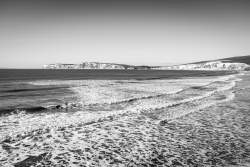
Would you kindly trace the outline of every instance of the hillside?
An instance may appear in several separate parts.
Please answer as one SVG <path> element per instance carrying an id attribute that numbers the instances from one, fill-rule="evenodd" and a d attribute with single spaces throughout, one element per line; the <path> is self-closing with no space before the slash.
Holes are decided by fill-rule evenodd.
<path id="1" fill-rule="evenodd" d="M 223 62 L 227 61 L 228 62 L 243 63 L 250 65 L 250 55 L 247 56 L 233 57 L 221 59 L 219 59 Z"/>
<path id="2" fill-rule="evenodd" d="M 215 61 L 227 62 L 234 63 L 244 63 L 250 65 L 250 55 L 246 55 L 248 56 L 243 56 L 233 57 L 225 58 L 214 60 L 201 61 L 192 63 L 192 64 L 198 64 L 210 62 Z M 190 64 L 191 64 L 191 63 L 187 63 Z"/>
<path id="3" fill-rule="evenodd" d="M 209 70 L 216 71 L 220 70 L 229 71 L 236 71 L 249 70 L 250 68 L 250 56 L 243 56 L 239 57 L 233 57 L 215 60 L 205 61 L 196 62 L 187 64 L 183 64 L 179 65 L 169 66 L 153 67 L 154 69 L 163 70 Z"/>

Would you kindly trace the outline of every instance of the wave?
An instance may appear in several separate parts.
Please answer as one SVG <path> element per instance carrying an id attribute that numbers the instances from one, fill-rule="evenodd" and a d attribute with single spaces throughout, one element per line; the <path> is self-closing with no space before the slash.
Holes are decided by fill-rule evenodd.
<path id="1" fill-rule="evenodd" d="M 69 103 L 69 108 L 71 105 L 76 106 L 80 106 L 85 109 L 88 110 L 96 111 L 101 110 L 114 110 L 121 109 L 130 105 L 134 105 L 139 102 L 144 101 L 150 104 L 149 100 L 162 99 L 163 105 L 169 104 L 165 101 L 176 101 L 172 104 L 178 103 L 182 103 L 181 99 L 192 100 L 193 97 L 197 98 L 201 98 L 206 97 L 212 94 L 217 91 L 221 91 L 225 90 L 230 89 L 235 86 L 235 82 L 240 80 L 233 80 L 231 81 L 217 81 L 201 86 L 194 86 L 177 90 L 171 92 L 153 95 L 136 97 L 137 98 L 129 98 L 125 99 L 106 102 L 96 102 L 88 104 L 85 104 L 80 101 L 81 102 L 73 103 Z M 137 105 L 141 105 L 146 106 L 142 104 L 137 104 Z"/>
<path id="2" fill-rule="evenodd" d="M 146 115 L 150 117 L 149 114 L 153 115 L 151 122 L 155 120 L 160 126 L 164 126 L 168 121 L 172 120 L 213 105 L 218 103 L 225 102 L 234 98 L 234 94 L 228 90 L 225 92 L 221 91 L 213 94 L 214 95 L 198 99 L 191 99 L 174 104 L 166 106 L 163 108 L 154 109 L 130 110 L 126 110 L 112 111 L 108 112 L 102 111 L 91 113 L 80 111 L 73 113 L 69 114 L 65 113 L 57 113 L 46 115 L 42 115 L 39 117 L 33 117 L 23 112 L 18 113 L 19 118 L 23 118 L 19 122 L 20 126 L 13 130 L 12 132 L 8 133 L 8 137 L 2 138 L 0 140 L 4 147 L 13 148 L 22 150 L 24 154 L 33 155 L 42 155 L 45 153 L 41 150 L 34 150 L 26 153 L 27 147 L 36 147 L 33 140 L 39 136 L 46 139 L 50 140 L 56 140 L 57 143 L 51 143 L 50 147 L 56 148 L 59 147 L 65 151 L 71 156 L 71 151 L 67 149 L 67 136 L 62 137 L 63 135 L 60 137 L 60 132 L 68 132 L 76 138 L 82 138 L 80 132 L 75 132 L 70 130 L 73 126 L 76 129 L 82 129 L 83 132 L 86 129 L 90 130 L 91 133 L 95 131 L 100 124 L 99 123 L 103 124 L 110 123 L 117 120 L 128 117 L 128 119 L 134 114 L 143 116 Z M 57 164 L 56 156 L 60 155 L 60 149 L 51 153 L 55 156 L 51 157 L 56 165 Z M 81 142 L 82 140 L 77 139 L 78 143 L 73 144 L 76 145 L 86 145 L 85 141 Z M 22 157 L 23 161 L 13 161 L 14 163 L 23 162 L 25 158 Z M 46 146 L 46 140 L 43 143 L 42 147 Z M 47 136 L 53 136 L 53 139 L 48 138 Z M 28 145 L 27 141 L 32 141 Z M 23 145 L 19 145 L 18 143 L 24 143 Z M 13 116 L 12 119 L 10 120 L 15 120 Z M 17 129 L 21 127 L 23 129 Z"/>
<path id="3" fill-rule="evenodd" d="M 83 106 L 84 109 L 92 111 L 114 111 L 118 113 L 117 109 L 122 110 L 128 110 L 132 111 L 139 110 L 155 110 L 179 105 L 185 103 L 189 102 L 206 98 L 212 96 L 217 93 L 232 89 L 235 86 L 236 82 L 240 81 L 240 79 L 234 79 L 228 78 L 232 80 L 224 81 L 217 81 L 201 86 L 197 86 L 179 90 L 174 92 L 154 95 L 152 96 L 145 96 L 137 98 L 132 98 L 120 101 L 113 102 L 111 103 L 99 103 L 91 104 Z M 124 111 L 127 112 L 129 111 Z"/>
<path id="4" fill-rule="evenodd" d="M 12 111 L 23 110 L 29 113 L 48 111 L 55 112 L 53 111 L 59 109 L 63 110 L 74 109 L 89 111 L 107 111 L 131 109 L 138 108 L 143 109 L 150 109 L 148 108 L 154 109 L 176 105 L 180 103 L 184 103 L 190 101 L 203 98 L 209 96 L 217 91 L 221 91 L 225 90 L 230 89 L 235 86 L 235 83 L 241 80 L 234 77 L 236 76 L 224 76 L 219 78 L 212 82 L 205 85 L 201 85 L 184 88 L 179 88 L 171 91 L 169 90 L 165 93 L 150 93 L 148 96 L 147 92 L 144 96 L 144 92 L 139 92 L 135 97 L 127 98 L 122 98 L 118 99 L 114 98 L 110 100 L 97 102 L 98 101 L 89 101 L 92 103 L 83 103 L 84 99 L 79 98 L 75 102 L 71 100 L 67 102 L 67 99 L 61 100 L 60 99 L 60 103 L 49 104 L 49 100 L 47 106 L 45 102 L 45 104 L 40 106 L 24 107 L 10 108 L 1 110 L 0 113 L 16 113 Z M 147 82 L 129 81 L 114 81 L 123 84 L 123 85 L 127 82 L 132 85 L 137 83 L 142 84 L 140 83 L 148 84 Z M 97 85 L 104 85 L 104 92 L 109 90 L 105 87 L 106 85 L 114 82 L 103 82 Z M 74 83 L 82 83 L 79 81 L 74 81 Z M 76 88 L 75 84 L 72 89 Z M 58 86 L 55 88 L 63 88 Z M 45 84 L 43 80 L 42 84 Z M 51 81 L 48 82 L 51 83 Z M 127 86 L 124 87 L 127 88 Z"/>
<path id="5" fill-rule="evenodd" d="M 69 103 L 68 107 L 74 106 L 77 108 L 74 112 L 70 112 L 71 110 L 67 112 L 51 112 L 41 113 L 38 115 L 31 115 L 27 113 L 20 115 L 16 114 L 10 115 L 5 117 L 11 122 L 20 122 L 18 128 L 14 128 L 8 127 L 14 132 L 11 134 L 18 134 L 32 131 L 36 129 L 45 128 L 55 128 L 68 126 L 72 125 L 83 124 L 91 124 L 102 121 L 108 121 L 119 118 L 125 115 L 147 113 L 163 111 L 163 109 L 167 113 L 171 111 L 178 113 L 178 110 L 183 111 L 183 113 L 175 115 L 182 116 L 190 112 L 200 106 L 207 106 L 202 103 L 213 104 L 224 101 L 226 99 L 232 99 L 231 93 L 226 93 L 224 97 L 220 96 L 222 98 L 212 99 L 215 97 L 219 97 L 220 93 L 222 96 L 225 91 L 229 91 L 235 84 L 236 80 L 231 80 L 230 82 L 224 81 L 215 82 L 199 87 L 193 87 L 182 90 L 172 94 L 161 94 L 157 95 L 131 99 L 114 103 L 107 104 L 108 109 L 105 110 L 105 105 L 101 104 L 95 108 L 92 104 L 89 107 L 81 108 L 78 103 Z M 54 109 L 63 109 L 60 107 L 67 107 L 62 105 L 53 105 L 51 106 L 47 106 L 44 108 L 51 111 Z M 37 109 L 43 111 L 44 109 L 43 107 L 34 107 L 27 110 L 32 112 Z M 10 133 L 8 131 L 2 132 L 1 136 L 5 136 Z M 200 101 L 195 106 L 190 104 Z M 187 105 L 191 106 L 188 108 L 180 108 Z M 205 101 L 210 98 L 209 102 Z M 4 119 L 4 117 L 0 118 L 0 119 Z M 174 118 L 178 116 L 173 116 Z M 6 121 L 6 126 L 8 123 Z M 22 109 L 25 111 L 26 109 Z M 119 106 L 121 107 L 114 107 Z"/>
<path id="6" fill-rule="evenodd" d="M 220 91 L 219 86 L 217 86 L 221 84 L 222 86 L 221 90 L 231 89 L 234 85 L 233 83 L 228 85 L 228 89 L 226 85 L 225 87 L 225 82 L 219 81 L 217 81 L 204 86 L 196 86 L 184 89 L 181 89 L 166 93 L 153 95 L 146 96 L 142 96 L 137 98 L 131 98 L 120 100 L 102 103 L 81 104 L 83 103 L 80 102 L 64 102 L 64 104 L 50 105 L 44 107 L 48 110 L 61 109 L 70 109 L 74 108 L 83 109 L 91 111 L 99 111 L 103 110 L 107 111 L 112 110 L 123 109 L 129 105 L 133 105 L 134 103 L 146 100 L 152 100 L 160 98 L 169 98 L 167 99 L 175 98 L 174 100 L 178 99 L 178 97 L 181 98 L 188 96 L 194 95 L 196 99 L 198 99 L 206 97 L 210 95 L 216 91 Z M 191 96 L 190 98 L 183 101 L 179 101 L 172 103 L 169 104 L 164 102 L 166 106 L 170 106 L 185 102 L 193 99 Z M 197 96 L 197 94 L 201 94 L 201 96 Z M 203 92 L 207 92 L 206 93 L 202 95 Z"/>
<path id="7" fill-rule="evenodd" d="M 28 89 L 30 88 L 22 89 L 15 89 L 0 91 L 3 93 L 13 93 L 22 92 L 37 91 L 45 91 L 59 89 L 64 89 L 69 87 L 65 87 L 59 86 L 61 87 L 52 87 L 42 88 L 38 88 Z"/>
<path id="8" fill-rule="evenodd" d="M 168 122 L 219 103 L 224 103 L 234 98 L 234 87 L 238 79 L 234 78 L 219 80 L 204 84 L 191 85 L 171 94 L 165 92 L 145 95 L 143 91 L 140 97 L 130 98 L 120 101 L 118 100 L 112 103 L 102 103 L 83 105 L 77 102 L 70 102 L 64 106 L 78 105 L 76 111 L 68 110 L 68 112 L 50 112 L 35 114 L 30 114 L 24 111 L 19 112 L 11 115 L 0 117 L 0 125 L 1 129 L 0 134 L 0 156 L 6 159 L 5 163 L 21 165 L 30 160 L 34 160 L 44 158 L 52 164 L 57 164 L 64 163 L 68 166 L 74 162 L 91 162 L 95 163 L 97 157 L 110 152 L 120 158 L 131 158 L 124 156 L 124 151 L 131 145 L 133 152 L 126 155 L 134 155 L 138 153 L 140 156 L 145 153 L 147 157 L 140 157 L 147 159 L 155 143 L 162 141 L 157 137 L 161 134 L 161 130 Z M 104 83 L 104 90 L 109 90 Z M 52 108 L 56 105 L 52 105 L 45 108 Z M 90 159 L 76 159 L 80 157 Z M 117 153 L 115 148 L 119 148 Z M 100 158 L 96 161 L 100 162 Z M 104 161 L 109 163 L 109 160 Z"/>
<path id="9" fill-rule="evenodd" d="M 161 123 L 167 121 L 174 119 L 179 118 L 186 115 L 191 113 L 196 112 L 205 108 L 207 108 L 214 105 L 219 103 L 223 103 L 234 99 L 235 95 L 234 93 L 230 91 L 223 94 L 217 93 L 216 93 L 212 96 L 205 97 L 200 99 L 195 99 L 197 100 L 190 101 L 183 103 L 178 104 L 178 107 L 167 109 L 165 108 L 157 109 L 164 113 L 162 114 L 161 115 L 161 119 L 159 122 L 159 124 L 163 124 Z"/>
<path id="10" fill-rule="evenodd" d="M 46 110 L 48 109 L 42 106 L 33 106 L 31 107 L 16 107 L 5 109 L 1 109 L 0 112 L 0 117 L 1 115 L 10 114 L 16 114 L 20 112 L 21 111 L 25 111 L 27 113 L 34 113 L 41 112 Z"/>

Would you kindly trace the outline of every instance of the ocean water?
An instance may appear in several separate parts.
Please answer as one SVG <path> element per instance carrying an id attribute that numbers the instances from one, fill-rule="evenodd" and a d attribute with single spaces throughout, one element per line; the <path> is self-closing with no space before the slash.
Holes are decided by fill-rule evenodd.
<path id="1" fill-rule="evenodd" d="M 250 73 L 227 74 L 222 72 L 164 71 L 104 71 L 102 76 L 100 71 L 95 72 L 87 71 L 79 72 L 53 71 L 50 75 L 48 70 L 46 75 L 39 71 L 34 76 L 34 71 L 22 76 L 18 75 L 20 71 L 9 72 L 3 75 L 0 84 L 0 166 L 111 166 L 249 166 L 250 162 L 250 98 Z"/>

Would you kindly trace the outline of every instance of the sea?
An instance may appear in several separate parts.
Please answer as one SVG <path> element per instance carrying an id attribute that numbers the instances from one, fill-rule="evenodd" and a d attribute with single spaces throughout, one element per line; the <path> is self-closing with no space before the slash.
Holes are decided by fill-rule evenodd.
<path id="1" fill-rule="evenodd" d="M 50 166 L 95 167 L 99 166 L 104 167 L 108 166 L 129 167 L 160 166 L 164 167 L 187 166 L 207 167 L 214 166 L 250 166 L 250 72 L 200 71 L 143 70 L 51 70 L 29 69 L 0 69 L 0 166 L 7 167 Z"/>

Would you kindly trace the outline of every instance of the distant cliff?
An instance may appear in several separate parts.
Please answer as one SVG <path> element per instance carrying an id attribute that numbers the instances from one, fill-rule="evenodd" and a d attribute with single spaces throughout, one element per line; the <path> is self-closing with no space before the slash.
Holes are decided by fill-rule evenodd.
<path id="1" fill-rule="evenodd" d="M 214 61 L 210 61 L 212 62 L 197 63 L 187 64 L 181 65 L 169 66 L 153 67 L 153 69 L 162 70 L 212 70 L 216 71 L 218 70 L 239 71 L 246 70 L 250 66 L 244 63 L 234 63 L 230 62 Z"/>
<path id="2" fill-rule="evenodd" d="M 149 66 L 137 66 L 121 64 L 109 63 L 90 62 L 89 62 L 84 62 L 80 64 L 61 64 L 63 63 L 52 64 L 44 65 L 44 68 L 47 69 L 115 69 L 124 70 L 128 69 L 141 70 L 147 70 L 152 68 Z"/>
<path id="3" fill-rule="evenodd" d="M 215 60 L 208 61 L 204 61 L 187 64 L 178 65 L 170 66 L 165 66 L 153 67 L 153 69 L 162 70 L 212 70 L 216 71 L 220 70 L 235 71 L 250 70 L 250 56 L 236 56 L 238 57 L 233 57 Z"/>
<path id="4" fill-rule="evenodd" d="M 234 57 L 223 59 L 208 61 L 197 62 L 188 64 L 184 64 L 171 66 L 139 66 L 120 64 L 110 63 L 88 62 L 84 62 L 80 64 L 61 64 L 61 63 L 45 65 L 44 66 L 45 69 L 109 69 L 130 70 L 213 70 L 215 71 L 220 70 L 235 71 L 250 70 L 250 56 L 242 56 L 240 57 Z"/>

